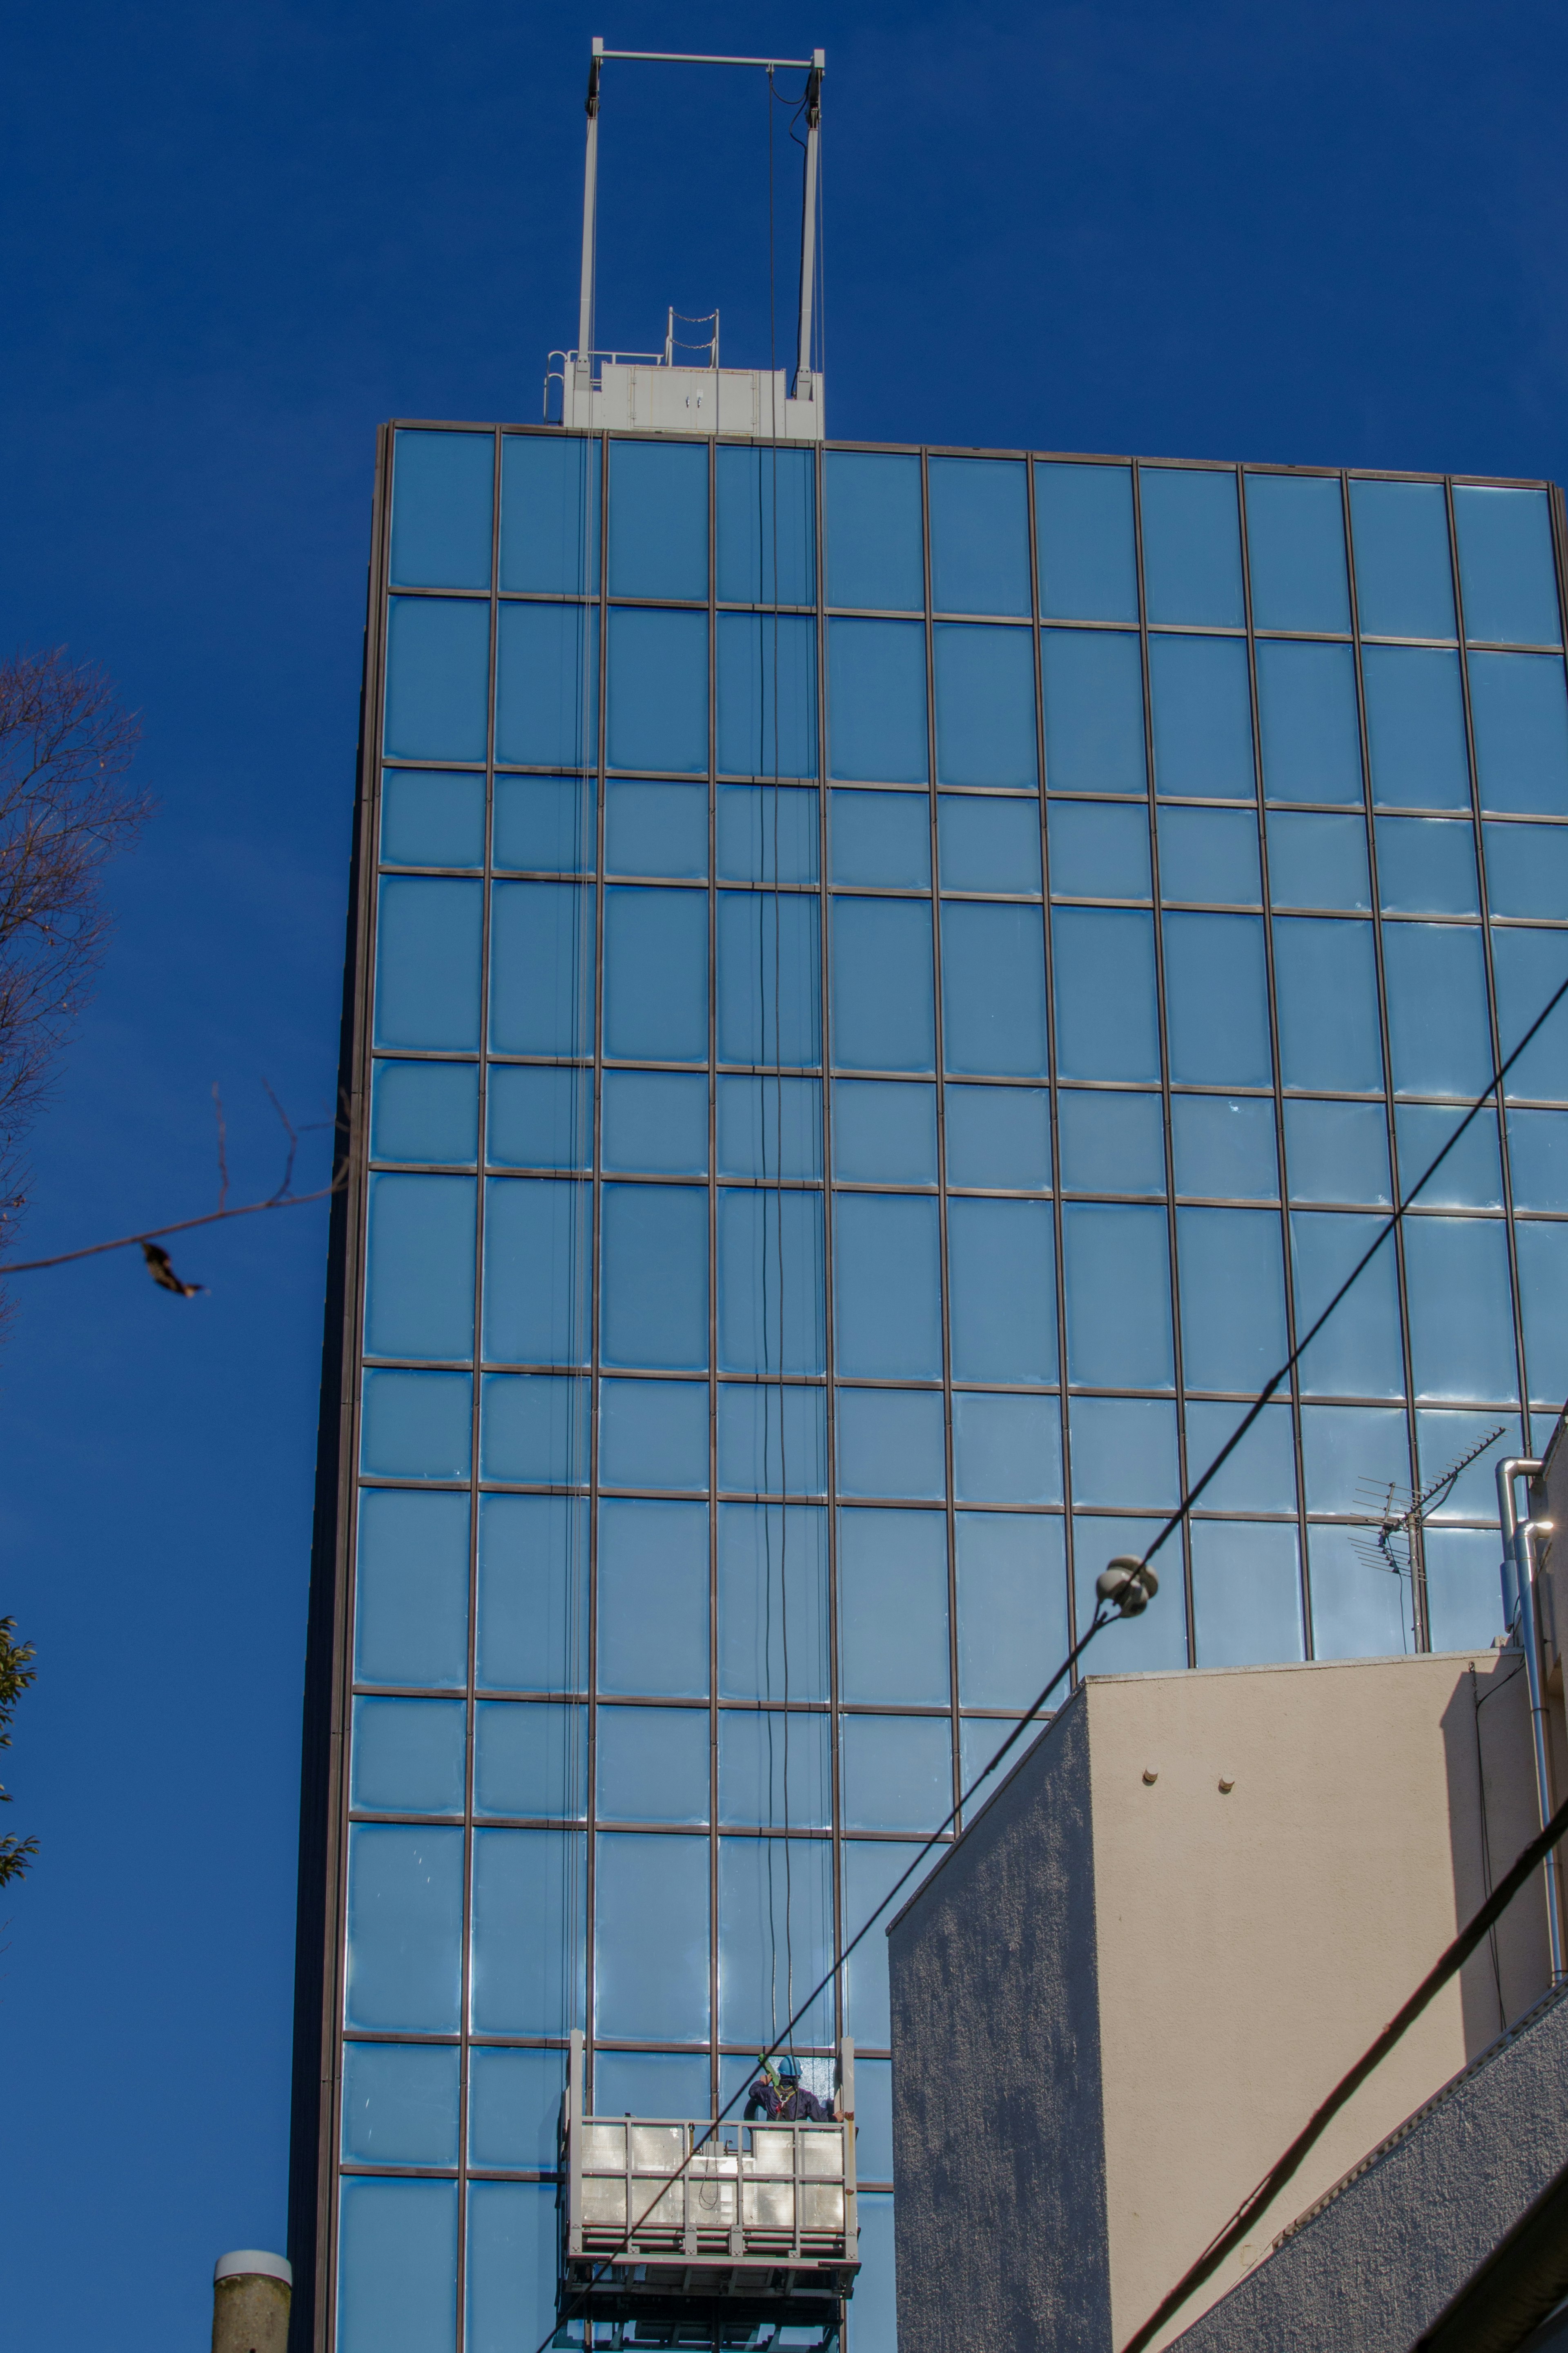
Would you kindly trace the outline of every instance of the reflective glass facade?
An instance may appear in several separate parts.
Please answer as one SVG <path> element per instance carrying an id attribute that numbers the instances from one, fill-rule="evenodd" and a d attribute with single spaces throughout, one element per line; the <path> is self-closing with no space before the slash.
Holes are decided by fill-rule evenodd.
<path id="1" fill-rule="evenodd" d="M 701 2116 L 728 2096 L 1062 1658 L 1108 1556 L 1142 1547 L 1568 970 L 1568 723 L 1560 614 L 1561 501 L 1549 488 L 1232 468 L 416 427 L 385 436 L 377 515 L 345 1060 L 355 1172 L 337 1228 L 311 1678 L 297 2232 L 320 2227 L 319 2341 L 360 2353 L 533 2353 L 554 2308 L 554 2124 L 569 2029 L 587 2029 L 597 2110 Z M 1454 1154 L 1171 1545 L 1158 1605 L 1096 1646 L 1095 1669 L 1226 1665 L 1484 1643 L 1500 1625 L 1490 1455 L 1455 1486 L 1409 1578 L 1367 1565 L 1364 1524 L 1487 1434 L 1517 1452 L 1568 1392 L 1568 1008 Z M 838 2031 L 857 2039 L 864 2272 L 848 2322 L 856 2353 L 892 2347 L 887 1974 L 877 1933 L 795 2037 L 823 2064 Z"/>

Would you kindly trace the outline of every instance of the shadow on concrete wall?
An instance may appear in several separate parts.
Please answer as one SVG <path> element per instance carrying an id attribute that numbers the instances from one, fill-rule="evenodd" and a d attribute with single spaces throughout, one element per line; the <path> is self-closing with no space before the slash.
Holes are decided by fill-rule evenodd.
<path id="1" fill-rule="evenodd" d="M 1443 1721 L 1457 1929 L 1471 1917 L 1538 1828 L 1527 1683 L 1520 1653 L 1504 1651 L 1460 1673 Z M 1461 1971 L 1460 1985 L 1466 2057 L 1474 2059 L 1550 1988 L 1543 1891 L 1539 1878 L 1515 1899 L 1491 1936 Z"/>

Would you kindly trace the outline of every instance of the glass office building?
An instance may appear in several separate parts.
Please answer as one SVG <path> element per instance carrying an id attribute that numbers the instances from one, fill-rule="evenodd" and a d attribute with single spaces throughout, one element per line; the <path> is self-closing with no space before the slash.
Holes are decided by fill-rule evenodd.
<path id="1" fill-rule="evenodd" d="M 301 2339 L 348 2353 L 534 2353 L 554 2314 L 556 2120 L 568 2032 L 586 2029 L 596 2111 L 701 2117 L 731 2094 L 1062 1659 L 1109 1556 L 1142 1547 L 1568 972 L 1568 715 L 1561 629 L 1562 500 L 1548 486 L 944 451 L 416 427 L 384 434 L 376 510 L 344 1055 L 353 1186 L 336 1206 L 308 1714 L 295 2218 Z M 1490 1457 L 1540 1438 L 1568 1391 L 1568 1009 L 1546 1025 L 1162 1556 L 1157 1605 L 1098 1639 L 1093 1669 L 1226 1665 L 1485 1643 L 1500 1626 Z M 857 2042 L 863 2272 L 847 2319 L 854 2353 L 892 2347 L 889 2020 L 879 1929 L 794 2035 L 820 2078 L 840 2031 Z M 1495 1432 L 1397 1572 L 1378 1564 L 1367 1524 Z"/>

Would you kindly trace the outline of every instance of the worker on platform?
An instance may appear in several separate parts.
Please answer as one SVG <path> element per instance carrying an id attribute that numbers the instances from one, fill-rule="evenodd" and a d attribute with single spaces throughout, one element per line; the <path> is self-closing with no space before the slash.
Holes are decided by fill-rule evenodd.
<path id="1" fill-rule="evenodd" d="M 761 2118 L 782 2123 L 809 2122 L 825 2124 L 834 2122 L 833 2108 L 803 2084 L 800 2062 L 791 2054 L 780 2059 L 776 2067 L 764 2056 L 761 2057 L 759 2073 L 747 2090 L 744 2120 L 748 2123 Z"/>

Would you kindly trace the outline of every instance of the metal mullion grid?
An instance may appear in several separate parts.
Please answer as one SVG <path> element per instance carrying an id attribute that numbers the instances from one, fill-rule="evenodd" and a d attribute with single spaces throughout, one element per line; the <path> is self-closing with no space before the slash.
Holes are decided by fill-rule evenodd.
<path id="1" fill-rule="evenodd" d="M 934 1070 L 937 1112 L 937 1187 L 945 1488 L 951 1795 L 955 1808 L 963 1794 L 958 1697 L 955 1472 L 948 1243 L 948 1199 L 945 1128 L 945 1050 L 942 994 L 942 897 L 938 829 L 938 765 L 934 681 L 934 631 L 929 485 L 929 451 L 922 450 L 921 461 L 922 512 L 923 611 L 928 754 L 928 817 L 931 870 L 930 902 L 932 946 Z"/>
<path id="2" fill-rule="evenodd" d="M 1067 1320 L 1065 1278 L 1065 1238 L 1058 1145 L 1059 1094 L 1055 1025 L 1054 941 L 1051 916 L 1048 803 L 1043 676 L 1043 629 L 1046 624 L 1040 596 L 1040 572 L 1035 461 L 1026 465 L 1033 625 L 1037 782 L 1041 843 L 1041 906 L 1047 996 L 1047 1106 L 1051 1163 L 1049 1170 L 1058 1337 L 1058 1400 L 1062 1463 L 1064 1553 L 1069 1649 L 1077 1640 L 1078 1625 L 1067 1368 Z M 1081 1679 L 1075 1664 L 1068 1690 Z"/>
<path id="3" fill-rule="evenodd" d="M 719 1952 L 718 1637 L 717 1378 L 718 1375 L 717 926 L 717 437 L 710 444 L 708 461 L 708 1173 L 707 1177 L 709 1326 L 708 1385 L 710 1413 L 708 1532 L 709 1768 L 708 1836 L 709 1848 L 709 2062 L 712 2114 L 719 2112 Z M 764 1201 L 763 1250 L 766 1253 Z M 766 1413 L 764 1401 L 764 1462 Z"/>
<path id="4" fill-rule="evenodd" d="M 1374 943 L 1380 1045 L 1384 1072 L 1384 1098 L 1392 1196 L 1396 1206 L 1401 1196 L 1384 927 L 1377 856 L 1375 804 L 1366 712 L 1350 475 L 1343 476 L 1342 506 L 1352 629 L 1359 736 L 1363 781 L 1363 820 L 1366 828 L 1371 917 Z M 1400 1225 L 1390 1237 L 1394 1256 L 1404 1398 L 1412 1492 L 1418 1490 L 1421 1480 L 1403 1229 Z M 1430 1648 L 1424 1556 L 1418 1529 L 1412 1545 L 1412 1642 L 1417 1652 Z"/>
<path id="5" fill-rule="evenodd" d="M 1166 1011 L 1163 924 L 1161 916 L 1157 781 L 1154 758 L 1152 703 L 1149 646 L 1150 633 L 1144 582 L 1141 465 L 1132 467 L 1135 550 L 1140 611 L 1139 630 L 1143 700 L 1148 822 L 1151 851 L 1152 923 L 1154 954 L 1160 1064 L 1159 1083 L 1162 1103 L 1166 1176 L 1165 1200 L 1173 1341 L 1173 1378 L 1176 1416 L 1178 1494 L 1184 1497 L 1188 1481 L 1179 1276 L 1175 1212 L 1173 1116 Z M 1178 1534 L 1186 1570 L 1184 1587 L 1188 1665 L 1196 1665 L 1194 1606 L 1190 1521 L 1184 1514 Z M 1230 470 L 1237 502 L 1239 533 L 1240 470 Z"/>
<path id="6" fill-rule="evenodd" d="M 1244 608 L 1248 638 L 1248 666 L 1266 982 L 1273 1078 L 1272 1103 L 1276 1137 L 1278 1213 L 1288 1356 L 1291 1359 L 1288 1390 L 1296 1493 L 1295 1514 L 1299 1549 L 1299 1577 L 1304 1659 L 1315 1656 L 1299 1367 L 1295 1362 L 1298 1329 L 1294 1289 L 1289 1272 L 1290 1255 L 1289 1199 L 1283 1113 L 1283 1082 L 1274 951 L 1273 912 L 1268 851 L 1267 786 L 1263 765 L 1248 528 L 1245 470 L 1241 472 L 1239 505 Z"/>
<path id="7" fill-rule="evenodd" d="M 588 1552 L 584 1673 L 588 1767 L 584 1810 L 584 1874 L 581 1921 L 584 1939 L 583 2022 L 590 2077 L 594 2065 L 597 1739 L 597 1535 L 601 1277 L 603 1218 L 602 1147 L 602 1099 L 604 992 L 605 780 L 607 719 L 607 554 L 609 434 L 597 436 L 599 482 L 597 595 L 584 605 L 585 637 L 593 643 L 589 613 L 596 615 L 596 659 L 592 684 L 595 729 L 592 770 L 595 795 L 595 960 L 594 997 L 588 1041 L 593 1105 L 593 1145 L 590 1198 L 591 1225 L 589 1369 L 589 1443 L 587 1492 Z M 571 1940 L 578 1923 L 567 1921 L 568 2023 L 576 1979 Z M 574 1566 L 569 1553 L 569 1596 L 575 1588 Z"/>

